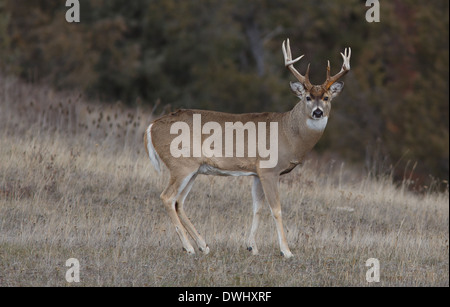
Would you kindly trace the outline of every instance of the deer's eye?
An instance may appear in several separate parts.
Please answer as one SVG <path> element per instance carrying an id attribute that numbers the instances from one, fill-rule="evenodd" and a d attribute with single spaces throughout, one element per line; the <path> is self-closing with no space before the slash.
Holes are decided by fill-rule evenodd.
<path id="1" fill-rule="evenodd" d="M 311 97 L 309 96 L 306 97 L 307 101 L 311 101 Z"/>
<path id="2" fill-rule="evenodd" d="M 327 101 L 329 100 L 329 97 L 323 97 L 325 98 L 322 100 Z"/>

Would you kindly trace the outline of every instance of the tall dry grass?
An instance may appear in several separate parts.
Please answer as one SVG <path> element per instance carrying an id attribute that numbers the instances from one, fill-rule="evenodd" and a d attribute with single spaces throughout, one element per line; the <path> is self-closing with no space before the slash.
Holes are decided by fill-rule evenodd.
<path id="1" fill-rule="evenodd" d="M 345 164 L 311 160 L 281 180 L 280 187 L 284 222 L 288 241 L 295 257 L 287 260 L 280 257 L 274 224 L 267 206 L 257 238 L 261 255 L 253 256 L 244 248 L 251 224 L 251 178 L 240 178 L 200 176 L 187 200 L 186 211 L 211 248 L 210 255 L 189 257 L 183 253 L 180 243 L 158 197 L 168 180 L 166 171 L 159 177 L 151 166 L 142 145 L 142 133 L 152 117 L 152 111 L 139 107 L 134 109 L 89 104 L 77 95 L 58 93 L 42 86 L 30 86 L 0 75 L 0 286 L 11 286 L 291 286 L 449 286 L 449 193 L 428 192 L 420 195 L 409 192 L 405 185 L 395 186 L 389 177 L 375 179 Z M 67 284 L 65 277 L 67 269 L 65 261 L 76 257 L 80 262 L 80 284 Z M 378 258 L 381 266 L 381 279 L 379 283 L 366 283 L 367 258 Z"/>

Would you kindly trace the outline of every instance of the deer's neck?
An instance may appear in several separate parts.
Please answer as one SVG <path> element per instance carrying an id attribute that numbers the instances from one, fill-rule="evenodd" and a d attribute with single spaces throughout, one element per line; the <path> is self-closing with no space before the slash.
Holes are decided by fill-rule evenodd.
<path id="1" fill-rule="evenodd" d="M 302 157 L 309 151 L 310 151 L 319 140 L 323 133 L 327 123 L 328 118 L 325 117 L 319 120 L 311 119 L 309 115 L 305 113 L 302 105 L 299 103 L 289 112 L 285 113 L 284 128 L 285 133 L 288 140 L 296 154 Z"/>

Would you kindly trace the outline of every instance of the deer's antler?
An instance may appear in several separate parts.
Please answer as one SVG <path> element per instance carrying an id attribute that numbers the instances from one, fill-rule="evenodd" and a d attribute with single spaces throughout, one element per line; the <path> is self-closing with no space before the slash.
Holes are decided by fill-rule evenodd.
<path id="1" fill-rule="evenodd" d="M 292 60 L 292 56 L 291 52 L 289 39 L 287 39 L 287 49 L 286 46 L 286 41 L 283 41 L 282 48 L 283 53 L 285 61 L 285 65 L 293 74 L 308 90 L 312 88 L 313 86 L 310 81 L 309 78 L 309 70 L 310 66 L 308 63 L 308 67 L 305 76 L 301 75 L 295 68 L 293 64 L 300 60 L 304 55 L 302 55 L 296 59 Z"/>
<path id="2" fill-rule="evenodd" d="M 351 48 L 346 48 L 344 52 L 344 55 L 341 51 L 341 55 L 343 59 L 343 64 L 340 72 L 335 75 L 331 77 L 330 76 L 330 63 L 328 60 L 327 73 L 327 77 L 326 81 L 322 84 L 322 86 L 324 90 L 328 90 L 330 86 L 343 76 L 350 70 L 350 66 Z"/>

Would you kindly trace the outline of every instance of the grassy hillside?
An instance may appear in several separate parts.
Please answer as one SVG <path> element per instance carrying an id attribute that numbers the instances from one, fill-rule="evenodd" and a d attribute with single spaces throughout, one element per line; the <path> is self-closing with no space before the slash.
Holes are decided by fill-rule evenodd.
<path id="1" fill-rule="evenodd" d="M 311 158 L 300 168 L 282 178 L 280 185 L 284 223 L 289 243 L 295 258 L 287 260 L 280 257 L 274 224 L 267 205 L 257 238 L 261 255 L 253 256 L 244 248 L 251 224 L 251 179 L 200 176 L 187 200 L 186 211 L 211 248 L 210 255 L 189 257 L 184 253 L 159 197 L 167 181 L 167 171 L 159 177 L 152 167 L 142 145 L 142 133 L 153 116 L 151 110 L 89 104 L 75 94 L 54 93 L 51 89 L 21 84 L 15 80 L 0 76 L 0 286 L 67 286 L 65 261 L 71 257 L 80 260 L 80 283 L 70 285 L 93 286 L 245 286 L 449 286 L 449 193 L 431 192 L 419 195 L 409 192 L 407 179 L 399 186 L 394 186 L 389 177 L 377 180 L 345 164 Z M 381 266 L 381 282 L 372 284 L 366 283 L 367 258 L 378 258 Z"/>

